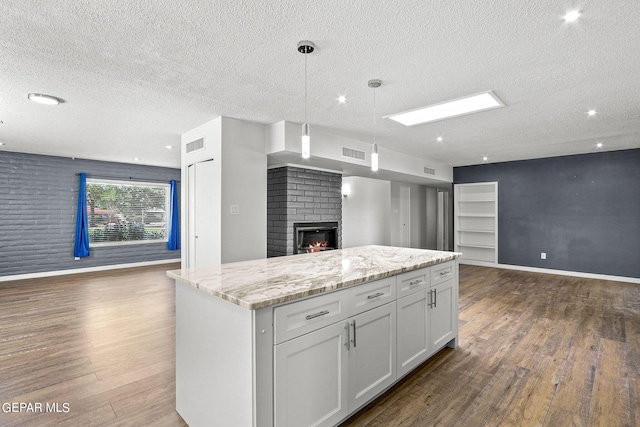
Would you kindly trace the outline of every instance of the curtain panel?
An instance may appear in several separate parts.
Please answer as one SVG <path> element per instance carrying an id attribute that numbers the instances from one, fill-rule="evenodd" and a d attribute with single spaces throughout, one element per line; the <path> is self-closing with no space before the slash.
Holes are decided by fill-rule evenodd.
<path id="1" fill-rule="evenodd" d="M 170 250 L 176 250 L 180 249 L 179 213 L 179 208 L 177 188 L 177 184 L 175 180 L 171 180 L 170 183 L 170 198 L 169 225 L 168 248 Z"/>
<path id="2" fill-rule="evenodd" d="M 84 257 L 88 257 L 90 253 L 89 244 L 89 238 L 88 217 L 87 208 L 86 185 L 86 172 L 79 173 L 79 183 L 78 200 L 75 237 L 74 252 L 74 257 L 79 258 Z"/>

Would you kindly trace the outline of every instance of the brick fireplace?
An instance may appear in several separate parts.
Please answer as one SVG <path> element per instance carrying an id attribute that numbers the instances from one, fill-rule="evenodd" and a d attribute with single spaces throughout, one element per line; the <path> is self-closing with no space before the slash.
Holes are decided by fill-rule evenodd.
<path id="1" fill-rule="evenodd" d="M 327 230 L 318 232 L 330 236 L 331 230 L 335 233 L 335 248 L 341 248 L 342 232 L 341 228 L 342 210 L 342 174 L 287 166 L 267 170 L 267 257 L 290 255 L 300 252 L 294 246 L 294 240 L 299 238 L 296 230 L 294 238 L 294 226 L 298 229 L 306 229 L 309 235 L 320 229 Z M 315 240 L 321 239 L 317 233 Z"/>

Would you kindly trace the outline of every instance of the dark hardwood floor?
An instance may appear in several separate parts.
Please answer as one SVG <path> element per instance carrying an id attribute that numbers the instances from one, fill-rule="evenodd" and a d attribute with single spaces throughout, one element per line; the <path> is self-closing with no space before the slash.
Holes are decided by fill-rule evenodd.
<path id="1" fill-rule="evenodd" d="M 467 266 L 460 266 L 460 347 L 441 351 L 396 386 L 348 420 L 343 426 L 573 426 L 640 426 L 640 285 Z M 58 403 L 61 412 L 68 403 L 68 413 L 4 412 L 0 407 L 0 426 L 185 426 L 174 408 L 175 319 L 173 282 L 164 275 L 177 264 L 143 268 L 0 283 L 0 402 Z"/>

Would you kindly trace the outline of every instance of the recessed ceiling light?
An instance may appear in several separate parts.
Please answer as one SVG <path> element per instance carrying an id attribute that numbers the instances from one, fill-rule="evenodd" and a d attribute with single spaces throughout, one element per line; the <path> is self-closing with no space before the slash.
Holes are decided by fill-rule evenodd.
<path id="1" fill-rule="evenodd" d="M 436 142 L 441 142 L 443 141 L 443 137 L 442 136 L 438 136 L 436 140 L 438 141 Z"/>
<path id="2" fill-rule="evenodd" d="M 32 93 L 28 93 L 28 99 L 34 102 L 46 105 L 56 105 L 66 102 L 62 99 L 54 96 L 44 94 Z"/>
<path id="3" fill-rule="evenodd" d="M 574 10 L 566 13 L 563 18 L 564 21 L 569 23 L 577 21 L 581 15 L 581 12 L 578 10 Z"/>
<path id="4" fill-rule="evenodd" d="M 339 103 L 346 103 L 346 97 L 345 95 L 341 95 L 337 98 Z"/>
<path id="5" fill-rule="evenodd" d="M 133 161 L 134 160 L 135 161 L 139 161 L 140 159 L 138 157 L 134 157 Z"/>
<path id="6" fill-rule="evenodd" d="M 596 115 L 597 114 L 596 110 L 595 110 L 592 109 L 587 112 L 588 116 L 592 117 Z"/>
<path id="7" fill-rule="evenodd" d="M 0 146 L 2 146 L 7 145 L 3 142 L 0 142 Z"/>
<path id="8" fill-rule="evenodd" d="M 488 157 L 486 156 L 484 156 L 483 159 L 484 162 L 487 162 L 488 161 Z"/>
<path id="9" fill-rule="evenodd" d="M 172 150 L 174 147 L 170 145 L 166 145 L 165 148 L 165 149 Z"/>
<path id="10" fill-rule="evenodd" d="M 596 148 L 601 148 L 603 147 L 603 143 L 601 142 L 597 142 L 596 144 Z"/>
<path id="11" fill-rule="evenodd" d="M 406 126 L 411 126 L 465 115 L 481 111 L 502 107 L 506 105 L 491 91 L 469 96 L 400 113 L 384 116 L 384 118 L 389 118 Z"/>

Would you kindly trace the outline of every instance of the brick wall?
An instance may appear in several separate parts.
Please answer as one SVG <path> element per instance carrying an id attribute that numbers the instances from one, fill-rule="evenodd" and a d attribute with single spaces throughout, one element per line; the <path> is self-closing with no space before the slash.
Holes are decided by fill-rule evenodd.
<path id="1" fill-rule="evenodd" d="M 87 172 L 89 176 L 104 176 L 168 182 L 173 179 L 180 180 L 180 170 L 176 169 L 38 155 L 0 151 L 0 276 L 4 276 L 120 264 L 180 258 L 180 251 L 168 251 L 166 243 L 155 243 L 91 248 L 91 256 L 74 261 L 73 252 L 77 204 L 78 180 L 77 172 Z"/>
<path id="2" fill-rule="evenodd" d="M 282 167 L 268 170 L 267 177 L 267 257 L 281 256 L 293 254 L 293 224 L 299 222 L 314 222 L 337 221 L 339 225 L 338 230 L 338 247 L 342 247 L 342 197 L 341 193 L 342 181 L 342 174 L 292 167 Z"/>

